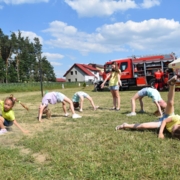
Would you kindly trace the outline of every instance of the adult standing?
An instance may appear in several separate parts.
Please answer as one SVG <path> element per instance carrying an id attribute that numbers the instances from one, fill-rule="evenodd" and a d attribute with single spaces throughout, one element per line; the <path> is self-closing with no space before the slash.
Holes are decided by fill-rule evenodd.
<path id="1" fill-rule="evenodd" d="M 155 80 L 155 84 L 154 85 L 155 89 L 161 88 L 161 84 L 162 80 L 161 78 L 162 74 L 160 71 L 160 69 L 158 69 L 154 74 Z"/>
<path id="2" fill-rule="evenodd" d="M 164 75 L 163 87 L 166 89 L 168 89 L 168 87 L 167 83 L 169 79 L 169 74 L 168 69 L 166 69 Z"/>

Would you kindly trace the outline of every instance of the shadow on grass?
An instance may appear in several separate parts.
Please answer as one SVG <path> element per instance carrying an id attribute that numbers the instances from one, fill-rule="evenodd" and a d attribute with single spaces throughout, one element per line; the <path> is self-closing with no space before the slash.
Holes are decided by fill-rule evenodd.
<path id="1" fill-rule="evenodd" d="M 137 115 L 144 115 L 142 114 L 146 115 L 151 116 L 154 118 L 158 119 L 160 118 L 154 115 L 152 114 L 154 113 L 148 112 L 142 112 L 144 113 L 140 112 L 136 112 Z M 129 111 L 125 111 L 127 112 L 123 112 L 120 114 L 128 114 L 132 112 Z M 136 117 L 135 115 L 134 117 Z"/>
<path id="2" fill-rule="evenodd" d="M 51 117 L 65 117 L 66 118 L 71 116 L 67 116 L 67 117 L 63 115 L 51 115 Z"/>
<path id="3" fill-rule="evenodd" d="M 157 128 L 159 129 L 123 129 L 124 132 L 125 131 L 129 131 L 134 132 L 132 131 L 139 132 L 147 132 L 145 131 L 151 132 L 155 134 L 157 134 L 158 137 L 159 131 L 161 129 Z M 165 129 L 163 133 L 166 138 L 170 138 L 171 140 L 172 136 L 171 133 Z M 118 130 L 118 131 L 122 131 L 123 130 Z"/>

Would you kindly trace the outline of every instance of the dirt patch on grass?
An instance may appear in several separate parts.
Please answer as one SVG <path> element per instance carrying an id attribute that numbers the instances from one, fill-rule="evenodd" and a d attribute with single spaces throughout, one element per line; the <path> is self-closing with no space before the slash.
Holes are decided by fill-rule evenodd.
<path id="1" fill-rule="evenodd" d="M 47 154 L 37 153 L 32 153 L 31 149 L 25 148 L 22 146 L 18 146 L 19 150 L 20 148 L 20 153 L 23 155 L 28 155 L 28 154 L 32 156 L 35 160 L 37 163 L 44 163 L 47 159 L 48 155 Z M 18 147 L 13 147 L 16 148 Z"/>
<path id="2" fill-rule="evenodd" d="M 47 157 L 47 155 L 45 154 L 35 153 L 31 155 L 33 156 L 33 157 L 37 163 L 44 163 L 46 161 Z"/>

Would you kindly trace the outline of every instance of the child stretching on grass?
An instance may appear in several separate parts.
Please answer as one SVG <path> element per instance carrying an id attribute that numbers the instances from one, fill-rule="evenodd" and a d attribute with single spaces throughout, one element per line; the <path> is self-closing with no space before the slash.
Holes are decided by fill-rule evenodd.
<path id="1" fill-rule="evenodd" d="M 69 115 L 66 110 L 66 103 L 68 103 L 70 107 L 72 114 L 72 118 L 81 118 L 81 116 L 75 113 L 72 101 L 67 97 L 63 94 L 58 92 L 49 92 L 47 93 L 46 93 L 42 99 L 42 103 L 39 108 L 38 116 L 39 122 L 42 122 L 41 117 L 42 119 L 42 114 L 45 113 L 46 113 L 49 118 L 50 116 L 50 111 L 48 109 L 48 104 L 53 104 L 60 103 L 61 101 L 63 109 L 63 110 L 65 114 L 66 118 Z"/>
<path id="2" fill-rule="evenodd" d="M 95 110 L 100 106 L 95 106 L 93 101 L 92 97 L 90 97 L 87 93 L 80 91 L 78 92 L 76 92 L 73 96 L 72 100 L 73 102 L 74 108 L 78 108 L 79 106 L 79 111 L 82 112 L 83 110 L 83 104 L 84 98 L 87 98 L 90 102 L 94 110 Z"/>
<path id="3" fill-rule="evenodd" d="M 139 124 L 133 124 L 123 123 L 123 124 L 116 127 L 116 130 L 127 129 L 155 129 L 160 127 L 158 138 L 164 138 L 163 132 L 165 127 L 171 133 L 173 137 L 180 139 L 180 116 L 178 115 L 174 115 L 174 102 L 175 88 L 175 84 L 177 80 L 177 76 L 175 74 L 168 82 L 169 88 L 168 97 L 167 106 L 165 109 L 165 113 L 162 118 L 158 119 L 160 120 L 156 122 L 150 122 Z"/>
<path id="4" fill-rule="evenodd" d="M 11 95 L 11 96 L 6 98 L 4 101 L 0 100 L 0 104 L 2 112 L 2 115 L 0 115 L 0 135 L 2 135 L 6 133 L 7 131 L 5 127 L 7 126 L 8 127 L 13 125 L 14 124 L 24 133 L 25 133 L 29 132 L 25 130 L 19 125 L 15 119 L 14 111 L 12 109 L 15 104 L 15 102 L 19 102 L 20 104 L 20 101 L 19 101 Z M 23 107 L 25 106 L 21 104 Z M 25 108 L 27 109 L 26 106 Z"/>
<path id="5" fill-rule="evenodd" d="M 127 114 L 127 116 L 136 116 L 135 107 L 136 106 L 135 102 L 138 98 L 140 103 L 141 108 L 140 112 L 144 113 L 143 107 L 143 103 L 142 99 L 146 96 L 150 97 L 157 107 L 157 112 L 153 113 L 155 114 L 159 113 L 158 114 L 161 118 L 163 114 L 162 110 L 164 110 L 167 105 L 166 103 L 161 97 L 160 93 L 155 89 L 153 88 L 147 87 L 145 88 L 144 88 L 137 92 L 131 99 L 131 113 Z"/>

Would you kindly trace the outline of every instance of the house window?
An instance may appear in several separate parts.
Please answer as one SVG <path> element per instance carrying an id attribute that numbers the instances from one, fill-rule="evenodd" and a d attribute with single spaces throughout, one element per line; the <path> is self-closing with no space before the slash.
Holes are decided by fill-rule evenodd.
<path id="1" fill-rule="evenodd" d="M 68 82 L 71 82 L 71 79 L 68 79 Z"/>
<path id="2" fill-rule="evenodd" d="M 77 75 L 77 71 L 75 71 L 75 75 Z"/>
<path id="3" fill-rule="evenodd" d="M 75 78 L 76 83 L 77 82 L 77 78 Z"/>
<path id="4" fill-rule="evenodd" d="M 71 71 L 71 75 L 73 75 L 73 71 Z"/>
<path id="5" fill-rule="evenodd" d="M 97 73 L 98 72 L 94 72 L 95 76 Z"/>

